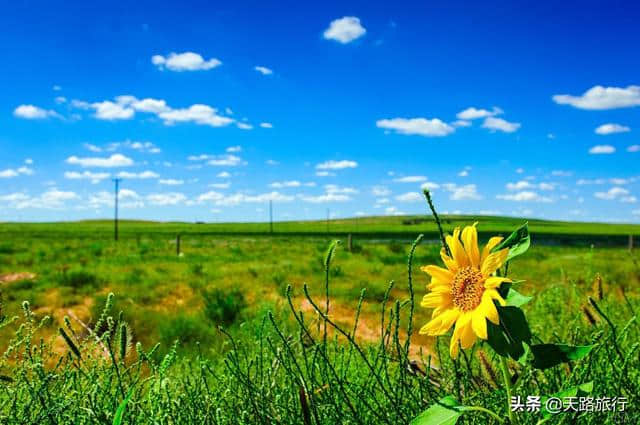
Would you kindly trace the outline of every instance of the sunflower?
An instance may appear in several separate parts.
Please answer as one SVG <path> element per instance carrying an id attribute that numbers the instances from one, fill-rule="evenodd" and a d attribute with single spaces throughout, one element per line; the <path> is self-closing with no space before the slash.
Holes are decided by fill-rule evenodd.
<path id="1" fill-rule="evenodd" d="M 422 327 L 419 332 L 431 336 L 443 335 L 455 324 L 450 344 L 450 352 L 452 359 L 458 356 L 458 341 L 463 349 L 469 349 L 477 339 L 487 340 L 487 319 L 496 325 L 500 322 L 494 300 L 504 307 L 505 302 L 497 290 L 503 282 L 511 282 L 507 278 L 494 276 L 497 269 L 502 266 L 507 257 L 508 247 L 493 253 L 490 252 L 502 241 L 503 237 L 492 237 L 480 254 L 476 224 L 462 229 L 456 228 L 452 236 L 447 234 L 446 241 L 450 251 L 450 256 L 443 247 L 440 254 L 447 269 L 433 265 L 425 266 L 420 269 L 431 276 L 431 281 L 427 288 L 430 292 L 424 296 L 421 305 L 427 308 L 433 308 L 432 320 Z"/>

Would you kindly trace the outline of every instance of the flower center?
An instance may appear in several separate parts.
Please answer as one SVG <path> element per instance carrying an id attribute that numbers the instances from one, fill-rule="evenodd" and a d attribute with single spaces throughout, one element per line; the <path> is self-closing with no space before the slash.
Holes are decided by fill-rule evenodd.
<path id="1" fill-rule="evenodd" d="M 474 309 L 480 304 L 483 292 L 484 292 L 484 279 L 482 274 L 477 268 L 471 267 L 465 267 L 457 271 L 453 279 L 452 288 L 453 302 L 455 306 L 466 312 Z"/>

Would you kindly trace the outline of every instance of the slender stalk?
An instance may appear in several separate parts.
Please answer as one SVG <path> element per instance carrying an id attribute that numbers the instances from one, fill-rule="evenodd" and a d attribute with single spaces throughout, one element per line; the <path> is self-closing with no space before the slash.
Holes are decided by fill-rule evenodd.
<path id="1" fill-rule="evenodd" d="M 510 424 L 516 424 L 516 421 L 510 405 L 511 401 L 512 388 L 511 381 L 511 377 L 508 369 L 507 360 L 505 357 L 501 357 L 501 367 L 503 375 L 505 387 L 507 394 L 507 400 L 506 404 L 507 412 L 509 419 Z"/>
<path id="2" fill-rule="evenodd" d="M 493 417 L 496 420 L 500 423 L 504 423 L 504 419 L 494 412 L 490 410 L 480 406 L 465 406 L 465 411 L 478 411 L 486 413 Z"/>
<path id="3" fill-rule="evenodd" d="M 442 227 L 440 219 L 437 213 L 433 204 L 430 192 L 426 188 L 423 192 L 426 199 L 436 222 L 440 236 L 441 242 L 444 248 L 447 255 L 451 257 L 451 252 L 446 242 L 445 236 Z"/>

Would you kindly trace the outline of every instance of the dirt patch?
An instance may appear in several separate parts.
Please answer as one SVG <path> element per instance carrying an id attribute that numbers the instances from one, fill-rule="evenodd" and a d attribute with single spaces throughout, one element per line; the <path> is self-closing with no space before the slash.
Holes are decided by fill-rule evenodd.
<path id="1" fill-rule="evenodd" d="M 189 304 L 191 309 L 195 303 L 193 302 L 194 292 L 192 288 L 187 285 L 179 284 L 170 289 L 170 292 L 152 307 L 154 310 L 166 313 L 172 313 L 178 311 L 183 310 L 189 301 L 193 301 Z"/>
<path id="2" fill-rule="evenodd" d="M 355 340 L 359 343 L 373 343 L 378 344 L 382 335 L 381 331 L 380 314 L 366 313 L 361 311 L 355 334 Z M 332 321 L 341 326 L 345 331 L 352 332 L 355 321 L 355 310 L 345 306 L 334 300 L 330 300 L 329 317 Z M 412 360 L 420 361 L 421 357 L 425 357 L 432 353 L 431 347 L 433 347 L 434 342 L 434 338 L 417 334 L 417 329 L 414 329 L 411 340 L 409 355 Z M 303 299 L 297 304 L 307 317 L 311 317 L 316 314 L 315 310 L 311 304 L 307 299 Z M 399 329 L 399 337 L 401 341 L 406 341 L 406 329 Z"/>
<path id="3" fill-rule="evenodd" d="M 31 280 L 35 279 L 37 275 L 35 273 L 27 272 L 17 272 L 1 275 L 0 276 L 0 283 L 9 283 L 26 280 Z"/>

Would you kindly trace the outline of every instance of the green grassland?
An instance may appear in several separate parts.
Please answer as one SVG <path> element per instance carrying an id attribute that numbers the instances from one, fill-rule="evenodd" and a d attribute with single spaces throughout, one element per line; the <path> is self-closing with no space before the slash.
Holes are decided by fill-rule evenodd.
<path id="1" fill-rule="evenodd" d="M 273 232 L 280 234 L 317 235 L 354 233 L 371 236 L 403 236 L 411 238 L 420 233 L 430 236 L 438 235 L 437 226 L 431 218 L 422 216 L 378 216 L 342 219 L 307 221 L 278 221 L 273 224 Z M 615 236 L 640 235 L 640 225 L 558 221 L 509 217 L 452 215 L 442 216 L 443 227 L 447 230 L 470 224 L 477 221 L 483 223 L 479 231 L 484 234 L 509 233 L 524 221 L 528 221 L 531 232 L 535 235 L 585 236 L 594 235 Z M 120 221 L 120 234 L 132 236 L 149 233 L 238 234 L 248 234 L 261 235 L 270 233 L 270 224 L 266 222 L 242 223 L 202 223 L 135 221 Z M 88 221 L 52 223 L 0 223 L 0 233 L 23 234 L 37 235 L 43 233 L 49 234 L 107 236 L 113 233 L 113 220 L 90 220 Z"/>
<path id="2" fill-rule="evenodd" d="M 130 390 L 134 394 L 124 423 L 219 423 L 405 423 L 447 391 L 466 402 L 482 400 L 499 407 L 501 387 L 492 383 L 491 372 L 484 369 L 475 350 L 466 364 L 454 364 L 446 357 L 448 337 L 441 344 L 414 331 L 430 319 L 430 312 L 418 306 L 429 278 L 418 267 L 440 262 L 435 224 L 423 217 L 376 217 L 344 220 L 325 221 L 274 223 L 275 235 L 268 235 L 268 223 L 209 224 L 121 222 L 121 241 L 113 242 L 111 221 L 67 223 L 0 224 L 0 268 L 4 323 L 0 333 L 0 344 L 9 349 L 0 366 L 7 390 L 0 397 L 0 418 L 3 423 L 112 423 L 116 410 Z M 521 388 L 522 393 L 556 392 L 587 378 L 595 383 L 595 394 L 630 397 L 629 413 L 619 417 L 636 424 L 640 373 L 636 312 L 640 307 L 640 254 L 624 247 L 628 234 L 640 235 L 640 226 L 529 220 L 533 246 L 509 266 L 509 276 L 522 281 L 517 290 L 535 298 L 524 307 L 534 335 L 543 340 L 602 344 L 588 359 L 566 367 L 559 366 L 532 377 Z M 512 218 L 448 216 L 443 219 L 445 230 L 478 220 L 482 244 L 489 234 L 507 234 L 524 220 Z M 351 343 L 330 324 L 327 341 L 321 338 L 325 322 L 304 293 L 324 306 L 328 277 L 332 323 L 347 330 Z M 553 419 L 561 423 L 615 423 L 610 413 L 590 416 L 565 415 Z M 346 233 L 356 234 L 351 252 L 344 243 L 336 249 L 330 268 L 325 269 L 325 253 L 331 239 L 345 239 Z M 414 239 L 419 232 L 428 236 L 413 254 L 411 287 L 407 281 L 407 260 L 412 244 L 379 236 Z M 604 289 L 599 305 L 608 320 L 599 316 L 587 302 L 599 275 Z M 123 358 L 96 354 L 109 340 L 121 345 Z M 58 328 L 65 328 L 83 355 L 77 358 Z M 563 244 L 535 244 L 540 235 L 555 235 Z M 421 373 L 408 375 L 402 359 L 416 363 Z M 620 347 L 622 359 L 612 358 L 612 337 Z M 483 415 L 465 419 L 469 423 L 492 423 Z M 110 292 L 115 294 L 109 314 L 102 312 Z M 369 362 L 383 375 L 377 381 L 371 377 Z M 539 417 L 523 415 L 521 423 L 536 423 Z M 99 345 L 94 339 L 107 329 L 109 336 Z M 175 235 L 181 233 L 181 255 L 177 255 Z M 438 373 L 424 377 L 431 361 Z M 300 324 L 290 308 L 303 314 Z M 124 338 L 119 324 L 128 323 Z M 409 311 L 413 294 L 416 312 Z M 52 320 L 36 325 L 46 315 Z M 30 304 L 25 316 L 23 300 Z M 26 317 L 10 323 L 12 316 Z"/>

